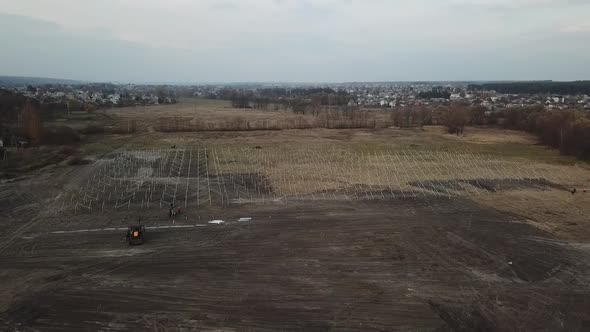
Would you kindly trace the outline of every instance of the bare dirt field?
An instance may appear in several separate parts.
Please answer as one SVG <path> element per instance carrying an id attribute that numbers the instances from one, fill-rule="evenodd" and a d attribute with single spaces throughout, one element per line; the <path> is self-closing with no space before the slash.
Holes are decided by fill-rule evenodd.
<path id="1" fill-rule="evenodd" d="M 323 330 L 523 331 L 585 331 L 590 329 L 590 193 L 585 193 L 590 175 L 587 165 L 536 144 L 534 137 L 516 132 L 483 128 L 467 128 L 465 136 L 448 136 L 440 126 L 420 129 L 336 130 L 321 129 L 266 131 L 166 133 L 145 131 L 129 135 L 93 135 L 80 147 L 90 164 L 71 166 L 65 163 L 46 167 L 0 182 L 0 330 L 37 331 L 126 330 L 182 331 L 193 330 Z M 140 219 L 147 227 L 145 244 L 129 247 L 125 242 L 125 227 Z M 140 121 L 172 111 L 171 105 L 127 115 Z M 226 105 L 208 104 L 196 107 L 196 111 L 223 119 L 217 108 L 239 113 Z M 179 216 L 168 218 L 170 204 L 183 209 Z M 135 109 L 108 110 L 114 118 Z M 212 220 L 225 220 L 221 225 L 208 223 Z M 252 221 L 237 221 L 248 216 Z"/>
<path id="2" fill-rule="evenodd" d="M 282 206 L 243 207 L 233 213 L 253 213 L 255 221 L 184 229 L 148 230 L 147 241 L 143 246 L 127 248 L 119 231 L 60 234 L 35 233 L 32 239 L 22 240 L 2 253 L 3 289 L 13 288 L 13 303 L 3 315 L 4 322 L 15 329 L 64 330 L 112 330 L 245 329 L 268 330 L 294 329 L 311 330 L 341 329 L 360 330 L 456 330 L 583 330 L 588 328 L 588 247 L 560 241 L 516 216 L 501 213 L 464 200 L 418 200 L 391 202 L 376 201 L 353 203 L 328 202 Z"/>

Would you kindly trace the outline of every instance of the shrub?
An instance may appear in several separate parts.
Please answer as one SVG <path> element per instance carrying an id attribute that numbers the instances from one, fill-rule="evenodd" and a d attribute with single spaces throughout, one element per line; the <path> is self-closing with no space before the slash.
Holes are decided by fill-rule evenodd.
<path id="1" fill-rule="evenodd" d="M 67 164 L 72 166 L 77 165 L 85 165 L 91 163 L 91 161 L 83 158 L 79 156 L 75 156 L 68 160 Z"/>
<path id="2" fill-rule="evenodd" d="M 79 142 L 80 140 L 80 134 L 75 130 L 69 127 L 63 126 L 55 128 L 50 128 L 46 129 L 44 135 L 43 139 L 43 143 L 47 144 L 56 145 L 67 145 Z"/>
<path id="3" fill-rule="evenodd" d="M 101 134 L 105 132 L 105 130 L 104 126 L 94 125 L 88 125 L 86 128 L 82 129 L 81 133 L 88 135 L 97 134 Z"/>

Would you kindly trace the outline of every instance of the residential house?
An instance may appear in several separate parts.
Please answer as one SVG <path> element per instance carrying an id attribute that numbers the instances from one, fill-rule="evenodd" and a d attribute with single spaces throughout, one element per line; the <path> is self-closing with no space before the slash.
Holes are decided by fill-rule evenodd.
<path id="1" fill-rule="evenodd" d="M 564 97 L 562 96 L 555 96 L 550 98 L 554 103 L 564 103 Z"/>
<path id="2" fill-rule="evenodd" d="M 118 94 L 112 94 L 107 96 L 107 100 L 111 103 L 115 105 L 119 104 L 120 99 L 120 95 Z"/>

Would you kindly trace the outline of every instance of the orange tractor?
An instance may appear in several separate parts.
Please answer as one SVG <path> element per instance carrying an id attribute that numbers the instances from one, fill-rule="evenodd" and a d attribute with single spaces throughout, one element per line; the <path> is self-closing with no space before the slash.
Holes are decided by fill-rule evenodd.
<path id="1" fill-rule="evenodd" d="M 145 226 L 141 225 L 134 225 L 128 227 L 126 238 L 129 245 L 143 244 L 144 240 L 144 238 Z"/>

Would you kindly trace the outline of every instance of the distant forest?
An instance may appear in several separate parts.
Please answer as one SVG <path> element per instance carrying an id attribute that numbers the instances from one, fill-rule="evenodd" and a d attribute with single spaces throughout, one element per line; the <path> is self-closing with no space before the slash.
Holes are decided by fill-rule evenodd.
<path id="1" fill-rule="evenodd" d="M 296 113 L 305 114 L 306 107 L 321 106 L 346 106 L 355 97 L 344 90 L 336 90 L 329 88 L 267 88 L 261 89 L 256 92 L 244 90 L 238 90 L 229 88 L 225 88 L 217 95 L 212 95 L 208 98 L 218 98 L 232 101 L 232 106 L 238 108 L 248 108 L 252 106 L 258 109 L 266 109 L 271 104 L 280 105 L 293 108 Z"/>
<path id="2" fill-rule="evenodd" d="M 4 76 L 0 76 L 0 87 L 10 88 L 13 87 L 18 87 L 30 85 L 34 85 L 35 86 L 51 84 L 62 85 L 79 85 L 85 82 L 65 79 L 44 78 L 32 77 Z"/>
<path id="3" fill-rule="evenodd" d="M 549 81 L 540 81 L 536 82 L 521 82 L 472 84 L 467 87 L 471 90 L 494 90 L 499 93 L 518 94 L 551 94 L 570 95 L 583 94 L 590 95 L 590 81 L 557 82 Z"/>
<path id="4" fill-rule="evenodd" d="M 438 98 L 443 99 L 449 99 L 451 94 L 449 91 L 441 87 L 433 87 L 431 91 L 425 91 L 418 93 L 417 97 L 419 98 L 428 99 Z"/>

